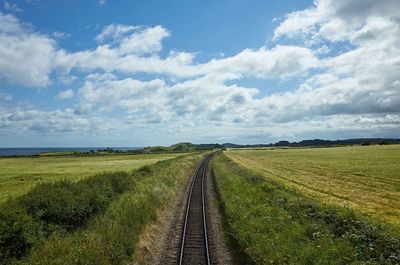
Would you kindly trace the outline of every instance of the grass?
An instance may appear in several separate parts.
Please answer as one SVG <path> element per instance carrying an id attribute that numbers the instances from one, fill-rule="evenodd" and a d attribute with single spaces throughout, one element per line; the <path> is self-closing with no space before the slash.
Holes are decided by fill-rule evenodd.
<path id="1" fill-rule="evenodd" d="M 168 160 L 162 161 L 152 165 L 143 167 L 129 173 L 129 178 L 133 180 L 130 188 L 114 199 L 110 203 L 103 212 L 93 217 L 87 224 L 74 231 L 54 232 L 43 243 L 34 245 L 29 254 L 20 260 L 18 264 L 126 264 L 132 261 L 141 234 L 147 226 L 156 220 L 158 211 L 165 207 L 173 207 L 173 201 L 202 156 L 198 154 L 192 154 Z"/>
<path id="2" fill-rule="evenodd" d="M 107 171 L 128 171 L 163 160 L 175 157 L 183 154 L 147 154 L 143 155 L 115 155 L 93 156 L 49 156 L 29 157 L 7 158 L 0 158 L 0 203 L 5 201 L 9 198 L 16 197 L 25 193 L 37 184 L 51 181 L 55 181 L 63 179 L 72 181 L 76 181 L 95 174 Z"/>
<path id="3" fill-rule="evenodd" d="M 57 233 L 65 234 L 73 231 L 85 226 L 93 217 L 103 212 L 112 201 L 130 188 L 135 178 L 130 174 L 126 172 L 116 172 L 93 176 L 79 182 L 61 181 L 50 183 L 45 183 L 38 185 L 27 193 L 13 200 L 9 200 L 0 206 L 0 264 L 8 263 L 14 259 L 18 259 L 26 255 L 32 247 L 39 244 L 52 234 Z"/>
<path id="4" fill-rule="evenodd" d="M 390 224 L 395 230 L 400 231 L 400 149 L 400 145 L 389 145 L 387 146 L 365 146 L 305 149 L 275 149 L 253 150 L 235 150 L 225 151 L 226 155 L 238 163 L 256 172 L 265 178 L 274 180 L 288 187 L 293 188 L 307 196 L 323 203 L 353 209 L 376 220 Z"/>
<path id="5" fill-rule="evenodd" d="M 400 242 L 399 237 L 393 235 L 390 230 L 374 223 L 351 210 L 338 207 L 328 206 L 310 198 L 276 181 L 238 164 L 220 152 L 214 159 L 213 166 L 213 173 L 220 200 L 223 217 L 223 230 L 234 252 L 243 259 L 242 263 L 251 264 L 398 264 L 400 260 Z"/>

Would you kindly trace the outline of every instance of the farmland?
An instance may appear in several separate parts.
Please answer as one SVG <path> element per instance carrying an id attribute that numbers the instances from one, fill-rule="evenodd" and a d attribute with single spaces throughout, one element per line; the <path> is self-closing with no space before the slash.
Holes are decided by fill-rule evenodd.
<path id="1" fill-rule="evenodd" d="M 241 264 L 394 264 L 400 263 L 399 166 L 396 162 L 400 156 L 400 145 L 319 148 L 290 148 L 242 149 L 218 151 L 211 165 L 213 180 L 218 194 L 221 217 L 222 230 L 235 260 Z M 0 159 L 2 166 L 2 191 L 7 194 L 0 205 L 0 264 L 106 264 L 126 264 L 134 261 L 141 265 L 148 254 L 157 251 L 155 245 L 159 237 L 146 234 L 160 219 L 161 211 L 172 218 L 175 203 L 187 180 L 204 154 L 200 151 L 187 154 L 106 155 L 90 156 L 47 156 Z"/>
<path id="2" fill-rule="evenodd" d="M 135 170 L 104 173 L 88 177 L 82 180 L 73 182 L 66 180 L 36 185 L 25 194 L 8 201 L 0 205 L 0 264 L 12 264 L 16 262 L 20 264 L 126 264 L 138 255 L 142 255 L 138 246 L 139 241 L 144 230 L 156 220 L 160 211 L 167 211 L 171 214 L 177 195 L 202 156 L 196 153 L 162 161 Z"/>
<path id="3" fill-rule="evenodd" d="M 305 195 L 316 200 L 327 204 L 350 208 L 373 218 L 391 224 L 396 230 L 400 231 L 400 169 L 400 146 L 396 145 L 388 146 L 366 146 L 306 149 L 275 149 L 253 150 L 237 150 L 227 151 L 226 155 L 238 163 L 260 174 L 268 179 L 274 180 L 288 187 L 293 188 Z"/>
<path id="4" fill-rule="evenodd" d="M 7 158 L 0 158 L 0 202 L 4 202 L 9 197 L 14 197 L 25 193 L 34 186 L 39 183 L 64 179 L 74 181 L 99 173 L 107 171 L 128 171 L 163 160 L 175 157 L 179 154 L 147 154 L 143 155 L 113 155 L 91 156 L 47 156 L 29 157 Z"/>
<path id="5" fill-rule="evenodd" d="M 215 158 L 213 164 L 213 172 L 215 183 L 219 192 L 223 219 L 223 229 L 226 237 L 241 264 L 398 264 L 400 260 L 400 236 L 390 227 L 360 213 L 362 205 L 356 211 L 351 208 L 339 207 L 337 202 L 329 200 L 323 196 L 315 196 L 302 186 L 286 179 L 291 175 L 296 179 L 296 171 L 288 173 L 284 169 L 285 164 L 279 163 L 281 159 L 292 165 L 296 165 L 294 158 L 304 159 L 302 165 L 297 165 L 296 169 L 304 175 L 309 165 L 305 162 L 308 150 L 265 150 L 259 151 L 248 150 L 225 152 L 237 160 L 233 160 L 221 152 Z M 271 177 L 263 169 L 267 167 L 255 159 L 267 159 L 269 152 L 277 152 L 271 168 L 277 167 L 280 171 Z M 331 168 L 334 168 L 334 160 L 330 155 L 325 154 Z M 327 152 L 340 152 L 346 156 L 346 149 L 332 149 Z M 327 174 L 328 170 L 320 168 L 318 172 L 310 171 L 315 174 Z M 321 159 L 315 154 L 308 157 L 310 161 Z M 324 154 L 325 149 L 309 151 Z M 279 174 L 286 174 L 285 179 L 279 178 Z M 340 195 L 339 184 L 335 192 Z M 389 148 L 382 153 L 394 151 Z M 298 153 L 290 157 L 290 152 Z M 248 166 L 252 161 L 256 166 Z M 386 220 L 395 220 L 386 216 Z M 325 185 L 320 184 L 320 190 Z M 310 186 L 315 183 L 308 182 Z M 342 191 L 347 188 L 341 187 Z M 347 149 L 351 151 L 356 149 Z"/>

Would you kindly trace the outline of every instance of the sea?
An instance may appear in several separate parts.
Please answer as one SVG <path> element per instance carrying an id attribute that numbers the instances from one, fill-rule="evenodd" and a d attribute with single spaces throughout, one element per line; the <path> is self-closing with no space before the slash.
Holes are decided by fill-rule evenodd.
<path id="1" fill-rule="evenodd" d="M 41 148 L 0 148 L 0 156 L 28 156 L 37 155 L 43 153 L 48 153 L 65 152 L 69 151 L 74 152 L 88 152 L 91 150 L 95 150 L 93 151 L 105 149 L 109 148 L 107 147 L 54 147 L 56 148 L 52 147 L 48 148 L 45 147 Z M 141 149 L 141 147 L 109 147 L 115 150 L 124 151 Z"/>

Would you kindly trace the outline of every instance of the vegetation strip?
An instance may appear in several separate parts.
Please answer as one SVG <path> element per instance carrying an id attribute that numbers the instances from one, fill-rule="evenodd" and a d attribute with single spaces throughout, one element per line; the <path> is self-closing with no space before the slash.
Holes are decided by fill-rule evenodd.
<path id="1" fill-rule="evenodd" d="M 163 205 L 174 193 L 178 186 L 182 184 L 200 157 L 193 155 L 160 162 L 129 173 L 123 172 L 106 174 L 89 178 L 81 182 L 73 183 L 64 181 L 51 184 L 44 184 L 37 187 L 23 197 L 8 202 L 1 207 L 1 229 L 0 234 L 1 260 L 3 264 L 10 264 L 17 259 L 22 258 L 19 263 L 34 264 L 121 264 L 130 259 L 141 232 L 146 224 L 154 220 L 157 209 Z M 13 247 L 9 242 L 16 242 Z"/>
<path id="2" fill-rule="evenodd" d="M 234 240 L 238 248 L 255 264 L 285 263 L 294 264 L 398 264 L 400 260 L 400 241 L 398 237 L 376 224 L 371 223 L 354 212 L 346 209 L 329 207 L 307 198 L 295 192 L 272 180 L 266 179 L 252 171 L 237 164 L 220 152 L 214 159 L 213 171 L 224 211 L 225 232 Z"/>

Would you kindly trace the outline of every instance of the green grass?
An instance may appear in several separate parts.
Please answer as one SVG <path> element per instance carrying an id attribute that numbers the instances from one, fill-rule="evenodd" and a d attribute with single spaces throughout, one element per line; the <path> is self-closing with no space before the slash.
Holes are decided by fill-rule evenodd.
<path id="1" fill-rule="evenodd" d="M 393 235 L 389 229 L 374 223 L 351 210 L 337 207 L 327 206 L 277 182 L 253 170 L 241 166 L 220 152 L 214 159 L 213 166 L 213 173 L 220 198 L 221 208 L 223 212 L 223 229 L 234 252 L 245 260 L 241 263 L 268 264 L 398 264 L 400 260 L 400 244 L 399 237 Z"/>
<path id="2" fill-rule="evenodd" d="M 63 179 L 74 181 L 79 180 L 92 175 L 103 172 L 120 171 L 128 171 L 166 159 L 172 158 L 183 154 L 146 154 L 144 155 L 115 155 L 93 156 L 50 156 L 7 158 L 0 158 L 0 203 L 11 197 L 15 197 L 25 193 L 37 184 L 51 181 L 55 181 Z"/>
<path id="3" fill-rule="evenodd" d="M 132 261 L 141 234 L 147 226 L 156 220 L 158 211 L 165 207 L 173 207 L 175 199 L 189 176 L 202 156 L 201 154 L 192 154 L 164 161 L 127 173 L 133 182 L 129 189 L 117 198 L 112 200 L 103 213 L 98 214 L 85 225 L 74 231 L 60 232 L 56 231 L 46 240 L 42 243 L 34 245 L 28 256 L 21 260 L 19 264 L 127 264 Z"/>
<path id="4" fill-rule="evenodd" d="M 326 204 L 350 208 L 379 221 L 388 223 L 395 229 L 400 232 L 400 145 L 390 145 L 386 146 L 365 146 L 305 149 L 276 149 L 254 150 L 234 150 L 225 152 L 227 156 L 242 165 L 257 172 L 265 178 L 274 180 L 288 187 L 293 188 L 305 195 Z"/>
<path id="5" fill-rule="evenodd" d="M 133 175 L 126 172 L 117 172 L 93 176 L 79 182 L 61 181 L 50 183 L 45 183 L 38 185 L 26 194 L 9 201 L 0 205 L 0 264 L 9 264 L 11 260 L 20 258 L 28 253 L 32 247 L 39 244 L 52 234 L 57 233 L 65 234 L 86 226 L 89 221 L 95 216 L 105 211 L 108 205 L 120 195 L 125 192 L 132 186 L 135 179 Z"/>

